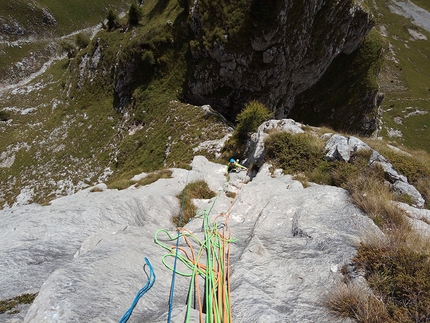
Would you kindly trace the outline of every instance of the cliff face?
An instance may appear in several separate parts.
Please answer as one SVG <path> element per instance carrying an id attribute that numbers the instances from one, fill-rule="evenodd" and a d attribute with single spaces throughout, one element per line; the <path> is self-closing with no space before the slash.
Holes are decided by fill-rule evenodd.
<path id="1" fill-rule="evenodd" d="M 247 101 L 257 98 L 276 112 L 278 119 L 295 113 L 295 109 L 305 109 L 305 113 L 296 113 L 296 117 L 300 121 L 312 123 L 329 124 L 335 112 L 345 109 L 344 105 L 347 101 L 349 111 L 344 115 L 337 115 L 336 119 L 348 118 L 347 130 L 368 133 L 375 129 L 374 114 L 377 95 L 377 86 L 358 88 L 359 96 L 354 90 L 341 94 L 348 97 L 342 103 L 329 101 L 323 93 L 327 92 L 326 87 L 319 84 L 330 67 L 337 72 L 330 80 L 347 80 L 352 87 L 368 77 L 365 63 L 365 72 L 350 78 L 351 66 L 357 65 L 357 56 L 364 39 L 374 25 L 371 15 L 366 11 L 361 2 L 323 0 L 265 1 L 255 0 L 251 2 L 238 2 L 236 9 L 241 11 L 243 19 L 230 19 L 235 13 L 232 6 L 196 1 L 191 9 L 191 29 L 195 38 L 190 42 L 193 61 L 189 68 L 188 90 L 186 97 L 192 102 L 210 104 L 229 117 L 233 119 Z M 205 13 L 209 8 L 218 19 L 210 19 Z M 235 21 L 243 21 L 240 28 L 231 24 Z"/>

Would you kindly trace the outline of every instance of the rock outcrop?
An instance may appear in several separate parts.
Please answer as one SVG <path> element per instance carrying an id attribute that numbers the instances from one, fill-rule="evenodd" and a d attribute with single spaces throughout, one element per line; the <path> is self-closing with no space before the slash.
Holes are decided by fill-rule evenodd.
<path id="1" fill-rule="evenodd" d="M 337 160 L 348 162 L 350 159 L 352 153 L 363 149 L 371 151 L 371 155 L 369 159 L 369 165 L 379 165 L 384 171 L 388 184 L 398 195 L 407 195 L 414 201 L 414 205 L 420 208 L 424 207 L 425 201 L 421 194 L 413 185 L 409 184 L 408 180 L 405 176 L 400 174 L 394 169 L 392 164 L 388 162 L 388 160 L 378 152 L 359 139 L 353 136 L 347 138 L 343 136 L 334 134 L 328 141 L 325 148 L 327 152 L 325 158 L 330 161 Z"/>
<path id="2" fill-rule="evenodd" d="M 349 162 L 352 154 L 361 150 L 368 150 L 372 153 L 369 159 L 369 165 L 379 165 L 384 171 L 387 183 L 398 195 L 407 195 L 413 200 L 415 207 L 423 208 L 425 204 L 425 200 L 417 189 L 409 183 L 407 177 L 398 173 L 385 157 L 358 138 L 354 136 L 345 137 L 337 134 L 327 133 L 322 136 L 326 140 L 325 151 L 325 159 L 328 161 L 336 161 Z M 247 156 L 244 162 L 248 165 L 255 165 L 257 168 L 263 165 L 266 151 L 264 143 L 265 139 L 269 136 L 270 131 L 274 130 L 279 131 L 286 131 L 295 134 L 304 132 L 302 128 L 303 125 L 291 119 L 284 119 L 280 120 L 270 120 L 260 125 L 256 132 L 252 134 L 247 143 L 245 154 Z"/>
<path id="3" fill-rule="evenodd" d="M 338 57 L 356 56 L 356 50 L 360 48 L 364 38 L 374 25 L 371 15 L 365 10 L 360 2 L 352 1 L 306 0 L 264 2 L 255 0 L 250 7 L 241 8 L 246 18 L 242 26 L 230 26 L 224 13 L 219 14 L 224 18 L 212 25 L 205 11 L 211 9 L 214 15 L 223 8 L 215 2 L 209 3 L 195 1 L 191 13 L 192 20 L 191 25 L 195 38 L 192 42 L 191 51 L 194 59 L 189 68 L 193 76 L 188 81 L 189 91 L 186 97 L 193 102 L 199 104 L 209 104 L 231 118 L 237 114 L 246 102 L 252 99 L 257 99 L 275 111 L 277 118 L 283 118 L 296 109 L 302 108 L 306 111 L 295 120 L 304 121 L 317 118 L 321 123 L 332 124 L 332 113 L 350 130 L 367 133 L 375 131 L 375 120 L 368 120 L 368 115 L 375 110 L 377 93 L 377 89 L 362 92 L 351 103 L 351 93 L 341 93 L 345 97 L 349 97 L 348 109 L 349 113 L 344 114 L 343 108 L 330 101 L 327 114 L 319 109 L 330 96 L 326 89 L 319 89 L 317 93 L 307 93 L 307 107 L 303 102 L 296 108 L 296 99 L 319 82 L 327 70 Z M 353 62 L 342 59 L 341 67 L 335 68 L 337 80 L 342 79 Z M 223 34 L 208 44 L 209 32 L 215 29 Z M 318 109 L 315 102 L 311 106 L 310 97 L 318 99 Z M 240 31 L 234 33 L 230 30 L 240 27 Z M 356 93 L 362 90 L 355 88 Z M 357 78 L 353 82 L 358 83 Z"/>
<path id="4" fill-rule="evenodd" d="M 39 293 L 29 310 L 16 314 L 0 315 L 2 322 L 118 322 L 147 278 L 142 268 L 146 256 L 152 264 L 156 275 L 155 285 L 142 297 L 128 322 L 166 322 L 172 272 L 163 265 L 161 260 L 166 251 L 154 243 L 154 234 L 159 229 L 167 229 L 173 236 L 177 232 L 169 219 L 180 211 L 177 197 L 187 182 L 204 179 L 212 190 L 219 191 L 225 184 L 225 166 L 209 162 L 203 157 L 195 157 L 190 171 L 173 168 L 173 178 L 160 180 L 147 186 L 119 191 L 106 189 L 101 192 L 82 191 L 74 195 L 58 199 L 48 206 L 30 205 L 0 211 L 1 268 L 0 293 L 2 299 L 9 298 L 25 293 Z M 350 202 L 346 191 L 335 187 L 315 185 L 305 188 L 290 176 L 284 175 L 273 177 L 265 164 L 253 180 L 247 183 L 244 173 L 232 173 L 226 190 L 238 194 L 232 206 L 232 198 L 222 192 L 210 212 L 211 220 L 231 207 L 229 225 L 236 242 L 232 243 L 231 258 L 231 297 L 234 322 L 345 322 L 349 320 L 337 318 L 321 305 L 321 300 L 342 278 L 341 269 L 355 254 L 359 236 L 365 232 L 378 230 L 371 220 Z M 172 322 L 182 322 L 190 279 L 180 276 L 176 278 Z M 185 226 L 197 236 L 202 235 L 202 218 L 196 218 Z M 213 201 L 197 200 L 203 210 Z"/>

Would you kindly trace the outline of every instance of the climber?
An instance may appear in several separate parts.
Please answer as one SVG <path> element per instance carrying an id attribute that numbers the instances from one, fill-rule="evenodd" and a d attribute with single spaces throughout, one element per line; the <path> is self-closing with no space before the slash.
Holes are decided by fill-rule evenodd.
<path id="1" fill-rule="evenodd" d="M 226 171 L 226 175 L 232 171 L 233 169 L 238 168 L 244 169 L 248 171 L 248 168 L 239 164 L 235 159 L 231 158 L 227 166 Z"/>

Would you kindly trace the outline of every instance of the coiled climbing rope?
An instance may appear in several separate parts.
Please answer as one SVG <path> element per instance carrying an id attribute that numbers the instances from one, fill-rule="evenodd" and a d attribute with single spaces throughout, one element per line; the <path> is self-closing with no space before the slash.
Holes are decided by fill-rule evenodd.
<path id="1" fill-rule="evenodd" d="M 200 239 L 185 228 L 179 227 L 177 237 L 172 236 L 167 230 L 161 229 L 156 232 L 154 240 L 159 245 L 170 252 L 162 257 L 163 264 L 173 272 L 173 277 L 177 274 L 190 278 L 186 316 L 184 322 L 189 323 L 192 308 L 199 310 L 199 323 L 232 323 L 232 317 L 230 294 L 230 243 L 236 241 L 231 236 L 231 232 L 228 226 L 230 212 L 242 188 L 242 184 L 227 213 L 217 215 L 212 223 L 209 218 L 210 213 L 219 196 L 224 192 L 228 182 L 226 182 L 206 210 L 201 211 L 196 215 L 203 218 L 204 239 Z M 169 312 L 168 323 L 170 322 L 173 302 L 174 278 L 172 278 L 171 295 L 169 306 Z M 178 261 L 187 268 L 187 272 L 177 271 L 177 265 Z M 201 293 L 199 278 L 204 280 L 204 296 Z M 174 267 L 167 262 L 169 257 L 174 257 Z M 179 246 L 179 239 L 184 239 L 186 247 Z M 175 240 L 175 246 L 167 245 Z M 180 224 L 183 205 L 182 202 L 180 217 Z M 184 202 L 185 189 L 182 197 Z M 163 234 L 163 239 L 159 238 Z"/>

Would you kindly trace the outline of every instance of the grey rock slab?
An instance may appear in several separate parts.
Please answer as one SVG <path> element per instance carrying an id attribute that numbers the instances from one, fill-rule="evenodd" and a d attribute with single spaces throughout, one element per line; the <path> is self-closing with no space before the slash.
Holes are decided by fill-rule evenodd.
<path id="1" fill-rule="evenodd" d="M 359 233 L 371 228 L 376 229 L 372 221 L 350 203 L 348 194 L 342 189 L 315 185 L 305 189 L 287 185 L 293 182 L 290 177 L 273 179 L 257 177 L 245 187 L 239 202 L 233 207 L 232 214 L 243 214 L 243 223 L 236 225 L 230 224 L 234 234 L 239 240 L 233 247 L 232 284 L 233 307 L 237 311 L 233 314 L 237 322 L 340 322 L 320 305 L 322 298 L 340 277 L 340 268 L 354 256 Z"/>
<path id="2" fill-rule="evenodd" d="M 190 171 L 173 168 L 173 178 L 161 180 L 143 187 L 92 193 L 88 190 L 55 201 L 49 206 L 31 205 L 0 211 L 1 270 L 0 293 L 2 299 L 28 292 L 40 292 L 22 320 L 23 315 L 11 317 L 8 321 L 25 322 L 117 322 L 129 307 L 140 288 L 146 283 L 147 277 L 143 269 L 145 256 L 152 263 L 156 276 L 155 285 L 140 299 L 128 322 L 165 322 L 169 311 L 169 297 L 173 272 L 163 264 L 163 256 L 170 252 L 154 242 L 156 231 L 164 229 L 157 237 L 169 248 L 176 243 L 169 240 L 167 233 L 174 237 L 178 234 L 169 219 L 179 211 L 178 195 L 188 181 L 204 179 L 217 194 L 217 198 L 197 201 L 200 209 L 206 211 L 215 223 L 228 221 L 232 235 L 237 241 L 231 244 L 231 301 L 234 322 L 343 322 L 321 306 L 322 297 L 342 278 L 340 270 L 355 254 L 360 235 L 368 230 L 377 230 L 373 222 L 351 203 L 345 190 L 329 186 L 311 185 L 308 189 L 288 175 L 278 174 L 274 177 L 269 171 L 269 165 L 265 164 L 251 182 L 244 172 L 232 173 L 228 184 L 224 175 L 225 165 L 212 163 L 203 157 L 195 157 Z M 172 322 L 183 322 L 190 278 L 176 274 L 173 303 Z M 202 218 L 195 218 L 184 227 L 199 239 L 203 239 Z M 182 263 L 178 263 L 178 271 L 186 273 L 188 269 Z M 191 317 L 197 322 L 198 311 L 192 310 Z M 165 262 L 173 267 L 173 257 L 167 257 Z M 237 193 L 235 198 L 226 195 L 227 191 Z M 179 246 L 187 247 L 182 239 Z"/>
<path id="3" fill-rule="evenodd" d="M 394 191 L 401 195 L 404 194 L 408 195 L 412 198 L 416 206 L 420 208 L 424 207 L 425 203 L 425 201 L 422 196 L 419 192 L 414 186 L 409 184 L 406 182 L 399 180 L 397 180 L 392 186 Z"/>
<path id="4" fill-rule="evenodd" d="M 348 140 L 346 137 L 339 135 L 335 134 L 330 137 L 330 138 L 327 142 L 325 148 L 327 152 L 325 156 L 325 159 L 329 161 L 339 160 L 341 161 L 348 162 L 350 158 L 350 152 L 351 150 L 349 145 L 348 144 Z"/>

